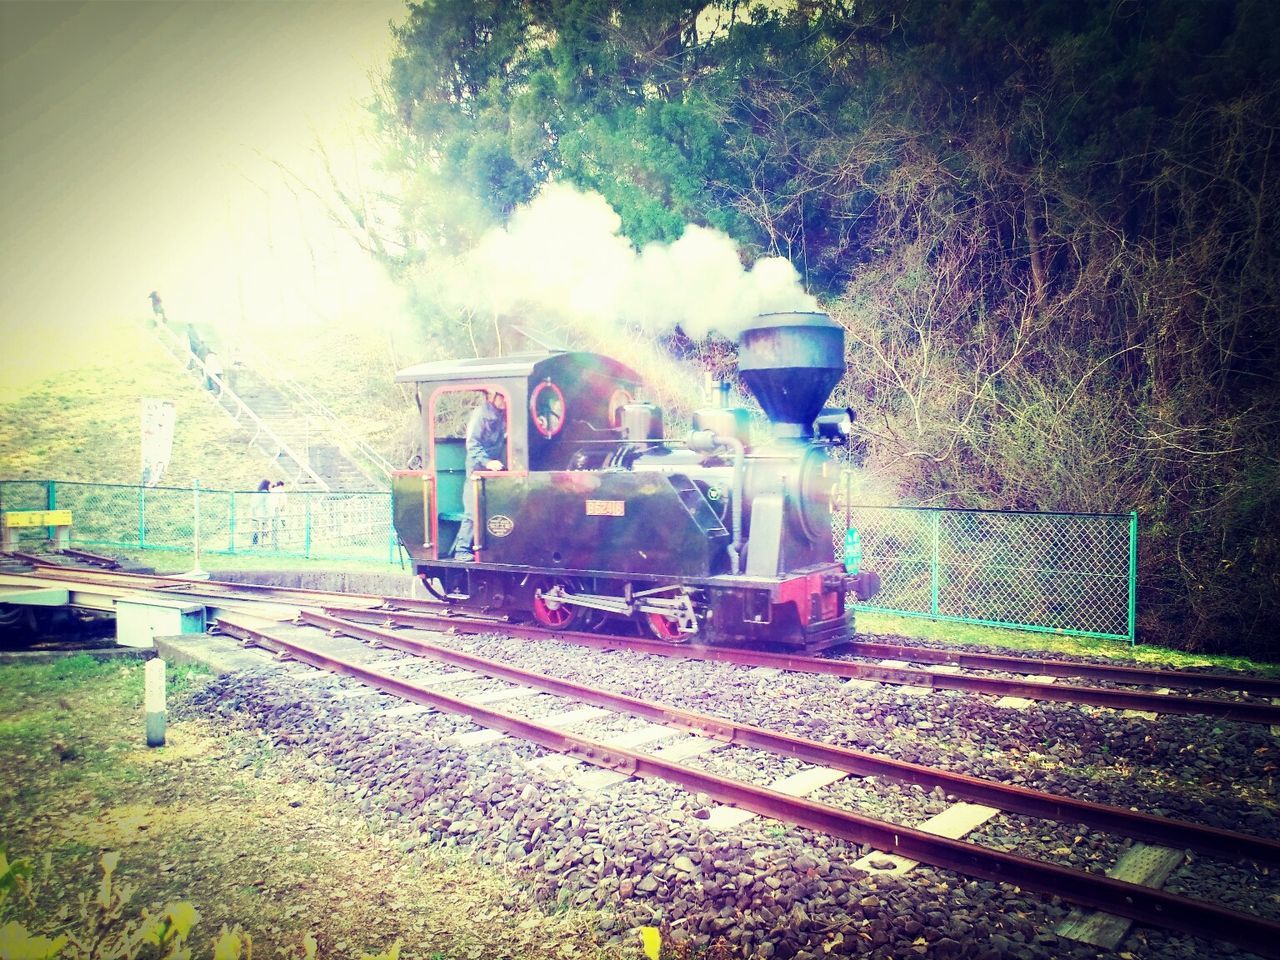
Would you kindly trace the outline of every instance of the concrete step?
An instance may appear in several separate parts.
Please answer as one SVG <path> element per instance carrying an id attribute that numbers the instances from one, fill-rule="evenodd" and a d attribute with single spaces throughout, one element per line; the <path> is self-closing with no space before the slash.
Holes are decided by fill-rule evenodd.
<path id="1" fill-rule="evenodd" d="M 288 397 L 252 369 L 244 367 L 235 373 L 231 387 L 256 418 L 285 446 L 323 476 L 327 484 L 335 490 L 358 491 L 376 490 L 380 485 L 365 476 L 358 466 L 341 453 L 335 438 L 328 436 L 327 423 L 294 409 Z M 253 445 L 268 458 L 278 459 L 290 472 L 296 468 L 288 458 L 280 459 L 277 440 L 264 434 L 255 438 Z M 228 398 L 222 398 L 219 403 L 234 416 L 238 411 L 237 405 Z M 256 428 L 251 419 L 240 417 L 243 428 L 251 434 Z M 316 459 L 315 448 L 325 448 L 322 462 Z M 306 482 L 305 476 L 299 479 L 300 484 Z"/>

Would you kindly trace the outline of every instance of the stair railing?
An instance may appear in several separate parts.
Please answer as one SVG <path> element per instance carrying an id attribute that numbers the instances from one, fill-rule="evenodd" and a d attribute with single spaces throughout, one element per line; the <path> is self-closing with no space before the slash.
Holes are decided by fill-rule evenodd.
<path id="1" fill-rule="evenodd" d="M 256 371 L 274 386 L 288 392 L 310 413 L 327 423 L 330 435 L 338 441 L 337 445 L 344 455 L 372 482 L 380 482 L 388 486 L 394 466 L 335 413 L 303 386 L 281 370 L 270 359 L 257 350 L 243 351 L 253 360 Z M 371 464 L 380 476 L 371 476 L 364 464 Z"/>
<path id="2" fill-rule="evenodd" d="M 221 393 L 213 398 L 221 410 L 236 423 L 241 423 L 241 415 L 245 416 L 256 426 L 256 432 L 249 442 L 251 446 L 264 433 L 277 450 L 276 458 L 283 453 L 300 468 L 294 478 L 295 483 L 304 475 L 323 492 L 331 492 L 331 486 L 313 470 L 305 458 L 300 456 L 232 390 L 223 378 L 205 374 L 200 358 L 191 352 L 185 340 L 165 324 L 158 324 L 156 329 L 158 336 L 162 330 L 169 334 L 169 343 L 163 335 L 158 338 L 177 363 L 185 363 L 185 369 L 192 369 L 192 362 L 198 379 L 203 379 L 208 376 L 218 385 Z M 221 401 L 224 397 L 230 399 L 234 408 L 234 413 Z"/>

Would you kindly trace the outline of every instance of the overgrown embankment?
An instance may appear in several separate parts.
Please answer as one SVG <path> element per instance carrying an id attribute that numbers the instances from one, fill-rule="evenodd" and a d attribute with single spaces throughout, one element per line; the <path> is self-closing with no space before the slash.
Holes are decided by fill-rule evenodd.
<path id="1" fill-rule="evenodd" d="M 415 290 L 424 326 L 488 341 L 527 318 L 453 309 L 429 296 L 442 264 L 441 248 L 469 250 L 552 181 L 600 193 L 619 216 L 624 237 L 636 244 L 674 242 L 689 223 L 719 228 L 743 245 L 745 258 L 786 255 L 850 335 L 849 372 L 835 398 L 859 410 L 857 438 L 886 499 L 967 507 L 1140 513 L 1140 631 L 1145 640 L 1201 651 L 1228 651 L 1276 659 L 1280 614 L 1280 389 L 1275 318 L 1280 312 L 1280 127 L 1280 7 L 1262 2 L 1104 4 L 1035 0 L 1004 3 L 909 0 L 757 6 L 700 2 L 633 9 L 625 4 L 511 4 L 479 11 L 470 2 L 446 0 L 410 10 L 379 111 L 401 194 L 389 204 L 377 252 Z"/>

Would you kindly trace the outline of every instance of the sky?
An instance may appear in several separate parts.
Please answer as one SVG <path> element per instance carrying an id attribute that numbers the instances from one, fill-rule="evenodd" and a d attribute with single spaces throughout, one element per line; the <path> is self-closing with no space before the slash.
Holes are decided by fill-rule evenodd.
<path id="1" fill-rule="evenodd" d="M 321 140 L 345 177 L 374 160 L 374 150 L 358 141 L 375 75 L 384 70 L 392 53 L 391 22 L 403 20 L 404 0 L 344 0 L 236 3 L 186 0 L 65 2 L 0 2 L 0 386 L 38 377 L 75 354 L 85 332 L 149 312 L 148 292 L 158 289 L 171 318 L 238 335 L 241 330 L 270 325 L 303 326 L 325 316 L 383 308 L 388 286 L 358 246 L 330 224 L 304 190 L 289 189 L 281 165 L 309 184 L 323 183 L 313 145 Z"/>

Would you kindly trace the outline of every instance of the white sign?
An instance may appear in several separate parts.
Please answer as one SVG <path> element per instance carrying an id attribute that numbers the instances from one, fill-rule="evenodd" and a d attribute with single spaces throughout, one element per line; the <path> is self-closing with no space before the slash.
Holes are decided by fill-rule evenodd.
<path id="1" fill-rule="evenodd" d="M 141 441 L 142 485 L 153 487 L 158 485 L 168 467 L 171 455 L 176 415 L 176 409 L 171 401 L 143 397 L 141 404 Z"/>

